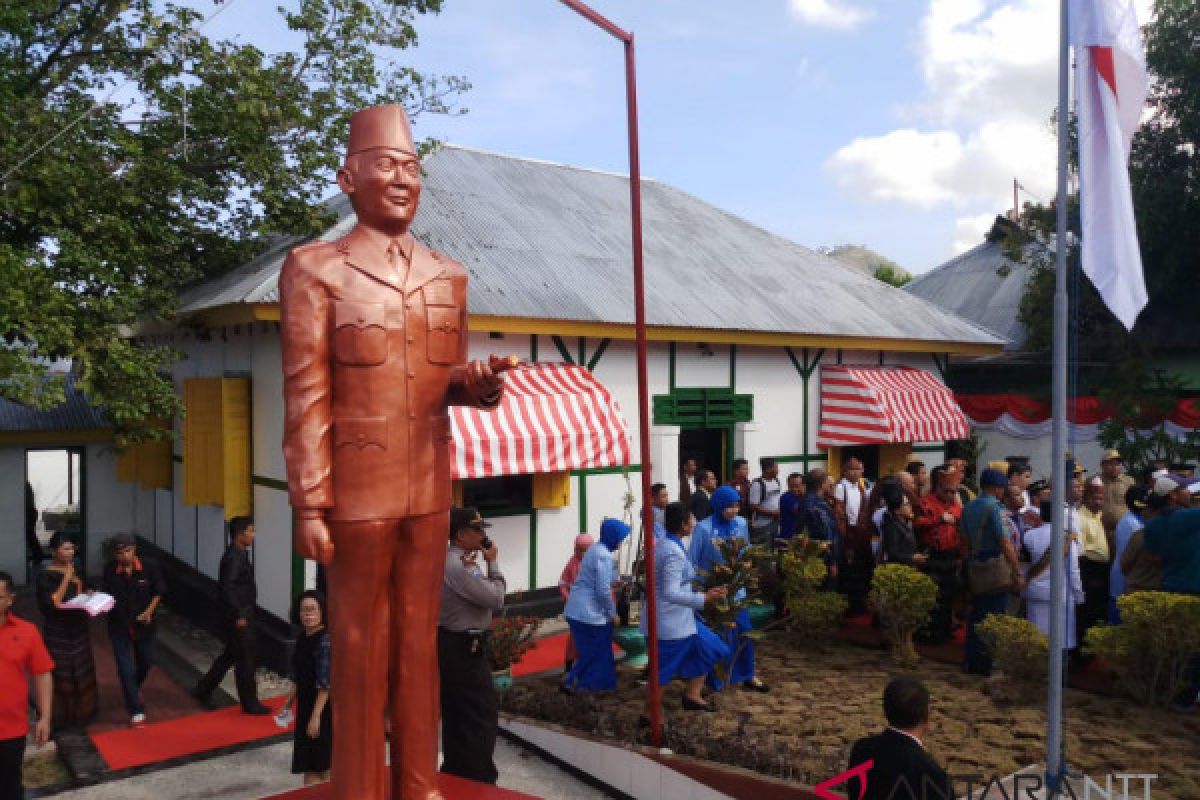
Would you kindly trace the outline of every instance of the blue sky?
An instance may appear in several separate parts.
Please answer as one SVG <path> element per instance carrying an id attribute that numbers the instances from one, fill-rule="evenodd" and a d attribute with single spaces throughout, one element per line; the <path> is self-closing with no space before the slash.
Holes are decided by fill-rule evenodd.
<path id="1" fill-rule="evenodd" d="M 744 0 L 595 0 L 594 8 L 637 35 L 643 176 L 659 179 L 807 246 L 864 244 L 921 273 L 979 241 L 991 218 L 1011 205 L 1013 177 L 1043 200 L 1053 192 L 1053 145 L 1049 123 L 1055 89 L 1056 0 Z M 458 117 L 424 116 L 417 121 L 416 134 L 498 152 L 613 171 L 627 169 L 621 45 L 554 0 L 446 0 L 442 14 L 419 19 L 420 46 L 399 56 L 421 70 L 465 75 L 474 87 L 460 102 L 469 112 Z M 213 22 L 205 34 L 245 38 L 270 51 L 282 41 L 262 22 L 268 3 L 242 0 Z"/>

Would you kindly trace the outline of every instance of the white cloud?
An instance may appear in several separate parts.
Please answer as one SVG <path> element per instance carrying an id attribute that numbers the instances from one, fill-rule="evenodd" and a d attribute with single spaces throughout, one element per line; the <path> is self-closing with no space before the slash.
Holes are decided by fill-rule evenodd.
<path id="1" fill-rule="evenodd" d="M 1056 148 L 1046 126 L 1029 120 L 1010 119 L 990 122 L 964 134 L 948 129 L 925 132 L 909 128 L 895 130 L 881 136 L 859 138 L 839 149 L 826 165 L 846 192 L 876 202 L 897 202 L 925 210 L 947 203 L 959 209 L 994 205 L 997 199 L 1011 196 L 1012 179 L 1017 178 L 1033 193 L 1043 197 L 1054 192 Z"/>
<path id="2" fill-rule="evenodd" d="M 790 0 L 789 7 L 792 14 L 803 22 L 811 26 L 844 31 L 854 30 L 875 16 L 870 12 L 840 0 Z"/>
<path id="3" fill-rule="evenodd" d="M 952 253 L 957 254 L 972 248 L 982 243 L 986 234 L 991 228 L 997 215 L 990 213 L 985 213 L 980 215 L 958 218 L 955 223 Z"/>

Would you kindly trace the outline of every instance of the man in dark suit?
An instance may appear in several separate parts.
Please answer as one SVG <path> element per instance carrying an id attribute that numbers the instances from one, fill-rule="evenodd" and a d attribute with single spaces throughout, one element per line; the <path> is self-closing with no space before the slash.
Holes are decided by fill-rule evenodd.
<path id="1" fill-rule="evenodd" d="M 255 531 L 253 520 L 246 515 L 232 518 L 229 524 L 231 543 L 220 561 L 219 572 L 220 597 L 226 619 L 225 648 L 212 665 L 209 671 L 199 682 L 193 693 L 203 703 L 207 704 L 212 694 L 231 666 L 234 668 L 239 701 L 245 714 L 266 715 L 271 710 L 258 700 L 255 676 L 256 658 L 254 623 L 257 596 L 253 567 L 249 559 L 248 550 L 254 543 Z"/>
<path id="2" fill-rule="evenodd" d="M 917 800 L 951 800 L 953 796 L 950 781 L 946 773 L 923 747 L 922 740 L 930 730 L 930 696 L 925 686 L 915 677 L 901 676 L 890 681 L 883 693 L 883 704 L 888 726 L 882 733 L 861 739 L 853 745 L 849 760 L 849 770 L 871 761 L 869 769 L 847 781 L 847 796 L 864 800 L 910 799 Z"/>
<path id="3" fill-rule="evenodd" d="M 690 499 L 688 505 L 694 517 L 699 521 L 711 515 L 711 497 L 718 484 L 715 473 L 711 470 L 701 468 L 697 472 L 695 478 L 695 490 Z"/>
<path id="4" fill-rule="evenodd" d="M 686 505 L 690 503 L 691 497 L 695 490 L 698 479 L 697 470 L 697 461 L 694 457 L 690 457 L 685 458 L 681 466 L 680 475 L 680 484 L 678 500 Z"/>

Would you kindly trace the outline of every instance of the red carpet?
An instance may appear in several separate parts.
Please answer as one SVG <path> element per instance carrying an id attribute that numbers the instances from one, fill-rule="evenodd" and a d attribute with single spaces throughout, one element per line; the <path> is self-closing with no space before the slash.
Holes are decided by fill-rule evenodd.
<path id="1" fill-rule="evenodd" d="M 200 714 L 158 723 L 152 723 L 140 728 L 125 728 L 91 735 L 92 741 L 112 770 L 121 770 L 205 752 L 275 736 L 285 732 L 274 723 L 273 716 L 251 716 L 242 713 L 238 706 Z M 278 709 L 283 697 L 264 701 L 274 709 Z"/>
<path id="2" fill-rule="evenodd" d="M 439 774 L 439 787 L 446 800 L 541 800 L 535 796 L 465 780 L 457 777 Z M 322 784 L 313 787 L 303 788 L 266 798 L 263 800 L 327 800 L 331 796 L 329 784 Z"/>
<path id="3" fill-rule="evenodd" d="M 564 632 L 536 639 L 533 648 L 525 654 L 521 661 L 512 668 L 512 674 L 514 678 L 563 668 L 568 634 Z M 614 653 L 619 656 L 622 650 L 617 645 L 613 645 Z"/>

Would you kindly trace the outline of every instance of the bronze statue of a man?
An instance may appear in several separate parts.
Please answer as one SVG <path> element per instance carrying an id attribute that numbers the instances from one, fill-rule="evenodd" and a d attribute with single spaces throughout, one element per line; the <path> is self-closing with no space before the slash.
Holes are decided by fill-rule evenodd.
<path id="1" fill-rule="evenodd" d="M 437 788 L 437 739 L 439 708 L 436 636 L 451 501 L 449 404 L 495 408 L 503 390 L 503 378 L 484 361 L 467 361 L 467 273 L 459 263 L 416 242 L 409 229 L 419 203 L 421 168 L 403 107 L 385 105 L 358 111 L 351 119 L 348 152 L 336 179 L 357 213 L 358 224 L 339 242 L 313 242 L 291 250 L 280 275 L 285 414 L 283 444 L 298 553 L 327 565 L 333 657 L 331 699 L 336 730 L 332 769 L 333 797 L 339 800 L 383 800 L 389 779 L 384 757 L 384 711 L 391 717 L 391 799 L 398 800 L 441 798 Z"/>

